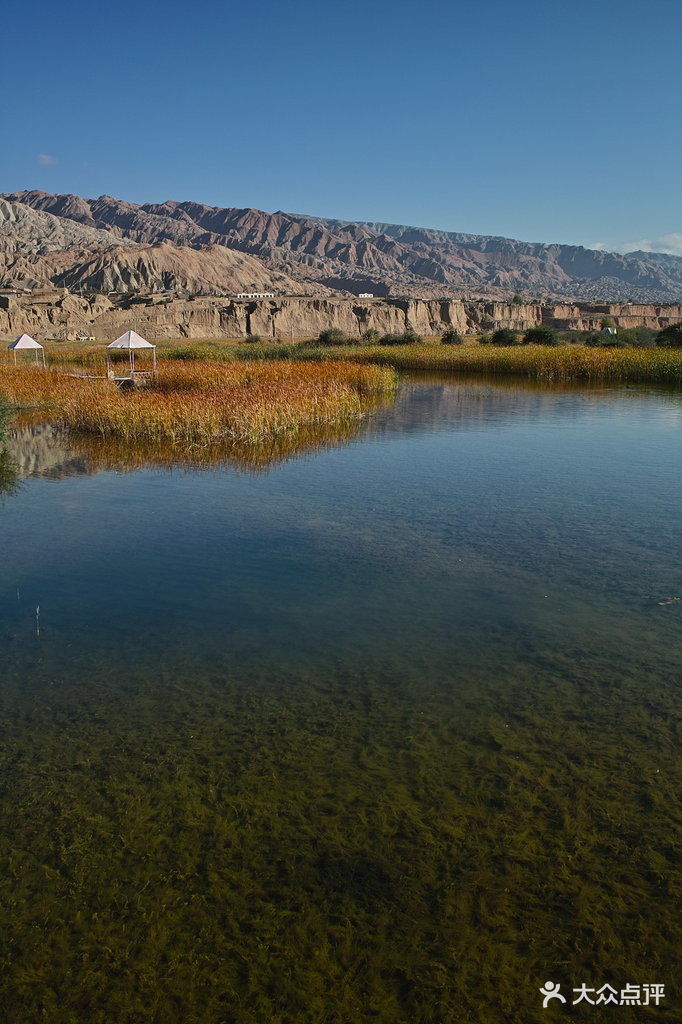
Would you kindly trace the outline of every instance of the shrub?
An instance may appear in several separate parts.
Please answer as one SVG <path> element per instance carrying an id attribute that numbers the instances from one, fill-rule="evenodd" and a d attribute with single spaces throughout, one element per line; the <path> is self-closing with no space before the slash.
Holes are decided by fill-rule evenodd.
<path id="1" fill-rule="evenodd" d="M 342 345 L 348 343 L 348 336 L 341 328 L 329 328 L 321 332 L 318 338 L 318 343 L 322 345 Z"/>
<path id="2" fill-rule="evenodd" d="M 479 341 L 480 344 L 487 345 L 491 343 L 491 335 L 486 333 L 485 333 L 480 336 Z"/>
<path id="3" fill-rule="evenodd" d="M 518 293 L 514 295 L 512 300 L 513 304 L 523 304 L 524 300 L 522 296 Z"/>
<path id="4" fill-rule="evenodd" d="M 660 331 L 656 337 L 656 345 L 661 347 L 674 348 L 678 348 L 682 347 L 682 324 L 671 324 Z"/>
<path id="5" fill-rule="evenodd" d="M 493 333 L 491 340 L 492 344 L 500 346 L 510 346 L 518 344 L 518 337 L 517 333 L 509 328 L 500 328 Z"/>
<path id="6" fill-rule="evenodd" d="M 619 328 L 618 333 L 618 338 L 627 345 L 646 347 L 654 345 L 657 333 L 653 328 L 643 327 L 637 327 L 633 328 Z"/>
<path id="7" fill-rule="evenodd" d="M 452 327 L 449 327 L 443 334 L 441 338 L 441 344 L 462 344 L 462 339 L 458 331 Z"/>
<path id="8" fill-rule="evenodd" d="M 380 339 L 380 335 L 378 331 L 374 328 L 368 328 L 362 335 L 362 341 L 369 344 L 377 344 Z"/>
<path id="9" fill-rule="evenodd" d="M 585 337 L 584 344 L 591 347 L 612 348 L 623 348 L 628 347 L 628 343 L 626 339 L 619 336 L 601 332 L 599 333 L 590 333 Z"/>
<path id="10" fill-rule="evenodd" d="M 400 334 L 389 334 L 383 335 L 380 339 L 379 344 L 384 345 L 408 345 L 418 343 L 422 341 L 422 337 L 412 330 L 408 330 Z"/>
<path id="11" fill-rule="evenodd" d="M 523 341 L 527 344 L 556 345 L 560 344 L 560 339 L 557 333 L 553 329 L 546 325 L 540 325 L 531 328 L 525 333 Z"/>
<path id="12" fill-rule="evenodd" d="M 263 340 L 260 335 L 256 334 L 250 334 L 246 336 L 245 341 L 249 343 L 260 344 Z"/>

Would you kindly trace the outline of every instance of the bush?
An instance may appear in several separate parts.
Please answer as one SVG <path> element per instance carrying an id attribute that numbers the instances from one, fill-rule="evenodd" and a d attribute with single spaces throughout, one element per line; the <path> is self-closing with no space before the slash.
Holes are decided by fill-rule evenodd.
<path id="1" fill-rule="evenodd" d="M 628 346 L 627 341 L 619 336 L 601 332 L 599 333 L 588 333 L 584 339 L 584 344 L 591 347 L 596 347 L 609 348 L 616 347 L 623 348 Z"/>
<path id="2" fill-rule="evenodd" d="M 492 336 L 491 341 L 492 344 L 500 346 L 510 346 L 518 344 L 518 336 L 516 332 L 508 328 L 502 328 L 495 331 Z"/>
<path id="3" fill-rule="evenodd" d="M 368 328 L 362 335 L 362 341 L 368 344 L 378 344 L 380 337 L 379 331 L 374 328 Z"/>
<path id="4" fill-rule="evenodd" d="M 553 329 L 546 325 L 539 325 L 526 331 L 523 341 L 527 344 L 554 345 L 560 344 L 560 339 L 557 333 Z"/>
<path id="5" fill-rule="evenodd" d="M 513 296 L 512 303 L 515 304 L 524 304 L 524 298 L 518 293 Z"/>
<path id="6" fill-rule="evenodd" d="M 412 330 L 408 330 L 400 334 L 389 334 L 383 335 L 380 339 L 379 344 L 384 345 L 408 345 L 418 343 L 422 341 L 422 337 Z"/>
<path id="7" fill-rule="evenodd" d="M 321 332 L 317 340 L 320 345 L 342 345 L 348 343 L 348 336 L 341 328 L 329 328 Z"/>
<path id="8" fill-rule="evenodd" d="M 449 327 L 443 334 L 441 338 L 441 344 L 462 344 L 462 339 L 458 331 L 452 327 Z"/>
<path id="9" fill-rule="evenodd" d="M 643 347 L 649 347 L 655 344 L 657 333 L 653 328 L 645 327 L 637 327 L 633 328 L 619 328 L 617 337 L 628 345 Z"/>
<path id="10" fill-rule="evenodd" d="M 260 344 L 263 340 L 260 335 L 256 334 L 251 334 L 246 336 L 245 341 L 249 343 Z"/>
<path id="11" fill-rule="evenodd" d="M 682 324 L 671 324 L 660 331 L 656 337 L 656 345 L 661 347 L 674 348 L 678 348 L 682 347 Z"/>
<path id="12" fill-rule="evenodd" d="M 487 345 L 491 343 L 491 338 L 490 334 L 485 333 L 480 336 L 479 341 L 480 344 Z"/>

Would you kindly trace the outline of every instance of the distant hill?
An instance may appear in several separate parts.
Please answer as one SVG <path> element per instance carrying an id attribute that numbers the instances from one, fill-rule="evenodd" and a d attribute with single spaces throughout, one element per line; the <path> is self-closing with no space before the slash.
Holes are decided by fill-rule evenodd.
<path id="1" fill-rule="evenodd" d="M 260 260 L 250 255 L 220 246 L 209 246 L 198 250 L 164 242 L 154 245 L 119 245 L 76 264 L 53 278 L 54 282 L 73 290 L 80 288 L 102 292 L 150 292 L 164 290 L 177 290 L 193 294 L 222 294 L 241 291 L 260 292 L 274 288 L 289 293 L 297 290 L 297 284 L 285 275 L 269 271 Z"/>
<path id="2" fill-rule="evenodd" d="M 590 300 L 678 301 L 682 295 L 682 257 L 640 252 L 624 255 L 565 245 L 537 243 L 383 223 L 351 222 L 253 209 L 219 208 L 188 201 L 138 205 L 103 195 L 97 199 L 27 190 L 2 196 L 13 207 L 24 207 L 105 235 L 120 249 L 114 253 L 101 237 L 93 235 L 90 259 L 59 268 L 59 281 L 99 289 L 115 282 L 115 288 L 168 287 L 195 288 L 219 294 L 239 287 L 324 295 L 331 289 L 357 294 L 369 290 L 378 295 L 428 297 L 486 296 L 504 299 L 517 292 L 526 297 Z M 225 259 L 222 249 L 237 251 L 259 262 L 242 264 Z M 0 222 L 0 236 L 20 232 L 17 222 Z M 132 243 L 139 246 L 140 271 L 133 270 Z M 80 236 L 69 245 L 87 249 L 88 241 Z M 170 243 L 163 252 L 153 248 Z"/>

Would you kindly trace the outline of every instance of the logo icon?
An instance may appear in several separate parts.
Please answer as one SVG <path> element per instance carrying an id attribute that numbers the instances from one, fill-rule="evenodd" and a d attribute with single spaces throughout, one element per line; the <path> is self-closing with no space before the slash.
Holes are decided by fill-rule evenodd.
<path id="1" fill-rule="evenodd" d="M 560 984 L 548 980 L 543 987 L 539 989 L 540 993 L 544 996 L 543 1003 L 543 1009 L 547 1007 L 551 999 L 557 999 L 562 1003 L 566 1003 L 566 999 L 560 992 Z"/>

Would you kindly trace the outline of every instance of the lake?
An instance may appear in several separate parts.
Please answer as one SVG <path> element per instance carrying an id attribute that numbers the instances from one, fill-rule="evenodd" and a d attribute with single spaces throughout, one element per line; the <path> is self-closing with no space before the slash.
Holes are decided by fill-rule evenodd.
<path id="1" fill-rule="evenodd" d="M 679 897 L 679 695 L 682 622 L 680 535 L 682 500 L 682 396 L 639 388 L 548 388 L 441 377 L 406 378 L 393 405 L 377 409 L 360 428 L 249 451 L 189 455 L 64 438 L 50 425 L 21 419 L 11 428 L 2 472 L 0 610 L 1 791 L 0 1005 L 7 1024 L 193 1024 L 375 1021 L 381 1024 L 518 1024 L 567 1018 L 678 1021 L 673 972 L 680 941 L 675 902 Z M 543 1005 L 538 989 L 548 978 L 570 988 L 665 984 L 666 999 L 646 1009 Z"/>

